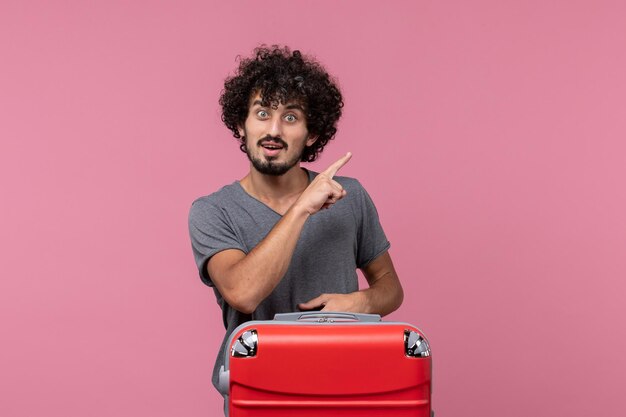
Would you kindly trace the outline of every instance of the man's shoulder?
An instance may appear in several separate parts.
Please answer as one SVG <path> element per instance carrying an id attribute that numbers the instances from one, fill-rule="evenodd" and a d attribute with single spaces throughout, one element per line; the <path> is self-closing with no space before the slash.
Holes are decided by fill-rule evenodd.
<path id="1" fill-rule="evenodd" d="M 238 190 L 240 186 L 237 181 L 232 183 L 224 186 L 218 190 L 210 194 L 203 196 L 197 198 L 193 201 L 192 206 L 215 206 L 219 207 L 226 206 L 236 199 L 238 194 Z"/>
<path id="2" fill-rule="evenodd" d="M 224 186 L 218 190 L 208 195 L 202 196 L 194 200 L 190 208 L 189 217 L 189 221 L 199 221 L 204 222 L 210 219 L 221 219 L 222 222 L 227 217 L 227 213 L 233 209 L 239 203 L 240 185 L 236 182 Z"/>
<path id="3" fill-rule="evenodd" d="M 338 176 L 334 176 L 333 179 L 343 186 L 342 187 L 348 191 L 359 191 L 363 190 L 363 187 L 361 183 L 357 179 L 352 177 Z"/>

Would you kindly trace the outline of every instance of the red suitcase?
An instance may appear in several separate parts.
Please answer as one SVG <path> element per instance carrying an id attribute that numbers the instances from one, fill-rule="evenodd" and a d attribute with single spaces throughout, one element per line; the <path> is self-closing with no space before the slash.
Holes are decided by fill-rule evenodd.
<path id="1" fill-rule="evenodd" d="M 432 362 L 429 344 L 421 331 L 409 324 L 397 322 L 383 322 L 378 315 L 344 313 L 309 312 L 301 313 L 277 314 L 273 321 L 249 321 L 236 328 L 228 340 L 225 362 L 219 377 L 219 388 L 227 402 L 226 416 L 231 417 L 308 417 L 331 416 L 385 417 L 394 416 L 431 417 L 431 390 Z"/>

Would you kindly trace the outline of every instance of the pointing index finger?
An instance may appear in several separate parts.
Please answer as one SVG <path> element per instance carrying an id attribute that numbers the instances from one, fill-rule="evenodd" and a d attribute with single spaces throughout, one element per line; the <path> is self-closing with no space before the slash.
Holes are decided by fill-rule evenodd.
<path id="1" fill-rule="evenodd" d="M 341 168 L 350 160 L 352 156 L 351 152 L 348 152 L 347 154 L 329 166 L 323 173 L 327 175 L 332 179 L 336 174 L 339 170 Z"/>

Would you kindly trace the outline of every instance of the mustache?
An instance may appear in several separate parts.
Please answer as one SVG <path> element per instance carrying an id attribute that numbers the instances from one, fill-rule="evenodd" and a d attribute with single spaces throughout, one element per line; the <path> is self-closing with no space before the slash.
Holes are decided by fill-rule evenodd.
<path id="1" fill-rule="evenodd" d="M 269 142 L 273 142 L 281 145 L 284 149 L 288 149 L 288 144 L 279 137 L 273 137 L 270 135 L 268 135 L 258 141 L 257 145 L 261 146 L 264 143 Z"/>

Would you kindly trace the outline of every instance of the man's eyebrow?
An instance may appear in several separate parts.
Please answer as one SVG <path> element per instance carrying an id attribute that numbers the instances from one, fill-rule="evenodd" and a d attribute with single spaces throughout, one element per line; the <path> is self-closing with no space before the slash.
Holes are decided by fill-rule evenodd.
<path id="1" fill-rule="evenodd" d="M 293 103 L 286 106 L 285 108 L 289 110 L 293 109 L 297 109 L 303 111 L 301 112 L 305 112 L 305 110 L 303 106 L 297 103 Z"/>
<path id="2" fill-rule="evenodd" d="M 297 103 L 293 103 L 285 106 L 285 109 L 290 110 L 296 109 L 305 112 L 304 108 L 301 104 Z M 252 103 L 252 107 L 257 106 L 268 107 L 264 105 L 263 104 L 261 100 L 260 100 L 256 100 Z"/>

